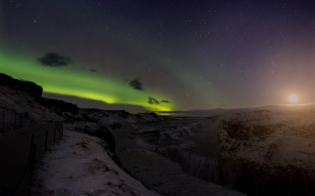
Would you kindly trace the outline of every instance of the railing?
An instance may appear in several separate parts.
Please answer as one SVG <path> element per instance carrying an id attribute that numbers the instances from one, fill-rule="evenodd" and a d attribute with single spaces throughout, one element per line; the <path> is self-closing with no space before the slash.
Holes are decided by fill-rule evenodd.
<path id="1" fill-rule="evenodd" d="M 25 126 L 25 118 L 27 117 L 28 113 L 18 113 L 14 111 L 8 111 L 0 110 L 0 133 L 1 131 L 4 136 L 5 134 L 5 133 L 11 130 L 16 131 L 16 130 Z"/>
<path id="2" fill-rule="evenodd" d="M 22 195 L 26 196 L 30 194 L 29 191 L 30 182 L 32 181 L 34 163 L 36 159 L 40 159 L 49 148 L 52 144 L 56 143 L 62 138 L 63 134 L 63 124 L 60 122 L 56 122 L 54 126 L 54 129 L 49 131 L 47 130 L 38 134 L 32 134 L 31 137 L 30 150 L 27 162 L 27 165 L 22 175 L 19 180 L 17 185 L 14 188 L 10 187 L 4 187 L 3 194 L 1 195 L 5 196 L 18 195 Z M 12 195 L 12 191 L 14 192 Z"/>

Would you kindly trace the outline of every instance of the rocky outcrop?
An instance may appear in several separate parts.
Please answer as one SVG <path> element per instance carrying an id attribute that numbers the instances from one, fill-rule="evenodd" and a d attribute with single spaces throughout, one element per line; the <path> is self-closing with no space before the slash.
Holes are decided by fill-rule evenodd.
<path id="1" fill-rule="evenodd" d="M 105 126 L 100 126 L 99 124 L 95 123 L 90 123 L 89 126 L 84 125 L 75 127 L 75 129 L 76 131 L 86 133 L 90 135 L 90 136 L 94 136 L 99 138 L 106 142 L 106 146 L 104 147 L 105 151 L 107 151 L 108 154 L 115 163 L 128 174 L 130 174 L 130 171 L 126 168 L 124 166 L 118 156 L 116 155 L 115 150 L 115 140 L 114 136 L 109 129 Z"/>
<path id="2" fill-rule="evenodd" d="M 109 149 L 114 155 L 115 153 L 115 140 L 113 134 L 109 131 L 107 127 L 103 126 L 101 128 L 94 131 L 95 132 L 90 132 L 86 131 L 92 136 L 95 136 L 102 139 L 106 142 Z"/>
<path id="3" fill-rule="evenodd" d="M 24 91 L 18 90 L 14 90 L 16 89 L 6 86 L 4 86 L 0 85 L 0 109 L 4 111 L 14 111 L 17 113 L 27 113 L 27 115 L 28 116 L 24 117 L 32 121 L 30 122 L 45 121 L 62 121 L 65 119 L 58 115 L 50 110 L 39 103 L 41 99 L 42 98 L 37 98 Z"/>
<path id="4" fill-rule="evenodd" d="M 315 191 L 315 187 L 313 185 L 315 181 L 314 175 L 310 173 L 307 169 L 297 167 L 293 165 L 280 166 L 271 166 L 267 164 L 262 164 L 255 162 L 242 159 L 229 159 L 224 161 L 228 163 L 220 163 L 220 168 L 221 180 L 225 177 L 223 173 L 229 172 L 230 176 L 234 175 L 233 185 L 232 188 L 245 194 L 251 196 L 268 196 L 289 195 L 310 196 L 314 195 Z M 226 171 L 227 164 L 231 167 Z"/>
<path id="5" fill-rule="evenodd" d="M 149 112 L 151 113 L 139 113 L 134 116 L 139 120 L 137 121 L 144 122 L 158 122 L 162 121 L 161 117 L 157 115 L 153 112 Z"/>
<path id="6" fill-rule="evenodd" d="M 77 105 L 71 103 L 65 102 L 61 100 L 45 98 L 42 98 L 41 103 L 44 106 L 51 109 L 56 113 L 60 115 L 61 115 L 62 112 L 69 112 L 73 114 L 77 114 L 78 113 L 78 109 Z"/>
<path id="7" fill-rule="evenodd" d="M 22 80 L 15 79 L 10 76 L 6 75 L 7 74 L 0 73 L 0 85 L 7 86 L 13 88 L 17 90 L 21 90 L 26 92 L 32 96 L 38 98 L 40 98 L 42 94 L 43 90 L 43 88 L 35 83 L 33 82 Z"/>
<path id="8" fill-rule="evenodd" d="M 310 196 L 315 194 L 315 189 L 313 185 L 315 182 L 315 149 L 314 128 L 315 110 L 304 110 L 302 111 L 272 112 L 265 111 L 259 112 L 242 113 L 218 117 L 221 121 L 220 130 L 218 137 L 219 149 L 220 153 L 219 158 L 219 162 L 220 178 L 223 184 L 230 184 L 235 189 L 248 195 L 302 195 Z"/>

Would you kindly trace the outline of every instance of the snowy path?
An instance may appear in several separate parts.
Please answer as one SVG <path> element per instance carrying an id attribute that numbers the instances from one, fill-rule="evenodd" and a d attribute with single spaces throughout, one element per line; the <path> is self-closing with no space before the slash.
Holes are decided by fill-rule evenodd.
<path id="1" fill-rule="evenodd" d="M 35 196 L 51 195 L 92 196 L 158 196 L 158 194 L 146 189 L 142 184 L 131 177 L 117 166 L 110 157 L 110 152 L 104 149 L 106 143 L 101 139 L 84 134 L 72 131 L 75 125 L 68 125 L 64 127 L 64 138 L 57 144 L 52 146 L 51 151 L 45 154 L 44 158 L 41 161 L 36 167 L 34 175 L 33 185 L 30 192 Z"/>

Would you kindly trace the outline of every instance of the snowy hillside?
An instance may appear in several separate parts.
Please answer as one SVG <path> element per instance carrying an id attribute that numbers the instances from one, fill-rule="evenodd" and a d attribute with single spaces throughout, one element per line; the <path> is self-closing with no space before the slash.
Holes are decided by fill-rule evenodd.
<path id="1" fill-rule="evenodd" d="M 131 114 L 123 110 L 119 111 L 111 110 L 88 109 L 78 108 L 76 105 L 59 100 L 45 98 L 41 97 L 42 88 L 34 83 L 8 78 L 13 81 L 15 85 L 5 85 L 2 80 L 0 87 L 0 109 L 7 111 L 13 111 L 17 113 L 28 113 L 27 123 L 45 123 L 53 121 L 64 121 L 64 138 L 58 143 L 53 145 L 43 158 L 36 161 L 33 180 L 31 184 L 31 194 L 36 195 L 156 195 L 160 194 L 177 196 L 184 195 L 243 195 L 240 193 L 203 180 L 203 176 L 210 176 L 216 173 L 216 161 L 208 158 L 196 156 L 190 152 L 180 152 L 180 156 L 172 156 L 179 160 L 174 160 L 170 157 L 172 153 L 178 153 L 177 147 L 181 150 L 185 150 L 189 145 L 185 144 L 186 140 L 201 132 L 205 128 L 204 124 L 199 122 L 200 119 L 186 119 L 164 116 L 159 116 L 154 113 Z M 21 87 L 28 84 L 27 88 Z M 206 168 L 199 169 L 206 165 Z M 170 146 L 172 150 L 168 151 Z"/>

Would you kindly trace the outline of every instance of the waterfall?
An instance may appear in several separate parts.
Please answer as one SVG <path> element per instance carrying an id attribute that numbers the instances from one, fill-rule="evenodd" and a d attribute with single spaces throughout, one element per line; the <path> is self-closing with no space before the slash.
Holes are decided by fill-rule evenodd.
<path id="1" fill-rule="evenodd" d="M 153 132 L 147 132 L 153 136 L 149 138 L 152 140 L 154 139 L 159 142 L 154 144 L 147 142 L 148 138 L 148 134 L 145 135 L 144 139 L 139 139 L 139 138 L 135 140 L 138 146 L 141 148 L 156 152 L 170 159 L 175 162 L 179 163 L 183 170 L 187 173 L 197 178 L 202 179 L 208 182 L 215 183 L 219 184 L 219 177 L 218 162 L 217 158 L 208 156 L 203 156 L 192 152 L 188 150 L 193 146 L 190 145 L 196 145 L 188 142 L 188 137 L 195 136 L 200 133 L 199 137 L 192 140 L 198 139 L 199 143 L 196 149 L 198 153 L 206 149 L 208 152 L 211 147 L 216 148 L 212 145 L 216 145 L 214 138 L 216 138 L 216 132 L 210 130 L 209 126 L 205 126 L 205 124 L 199 123 L 194 123 L 187 126 L 180 125 L 164 127 L 162 130 Z"/>
<path id="2" fill-rule="evenodd" d="M 199 178 L 212 183 L 218 183 L 219 181 L 218 162 L 216 158 L 206 157 L 199 155 L 193 153 L 186 150 L 182 150 L 175 148 L 169 147 L 165 148 L 157 148 L 156 151 L 161 154 L 180 164 L 184 171 L 195 177 Z"/>

